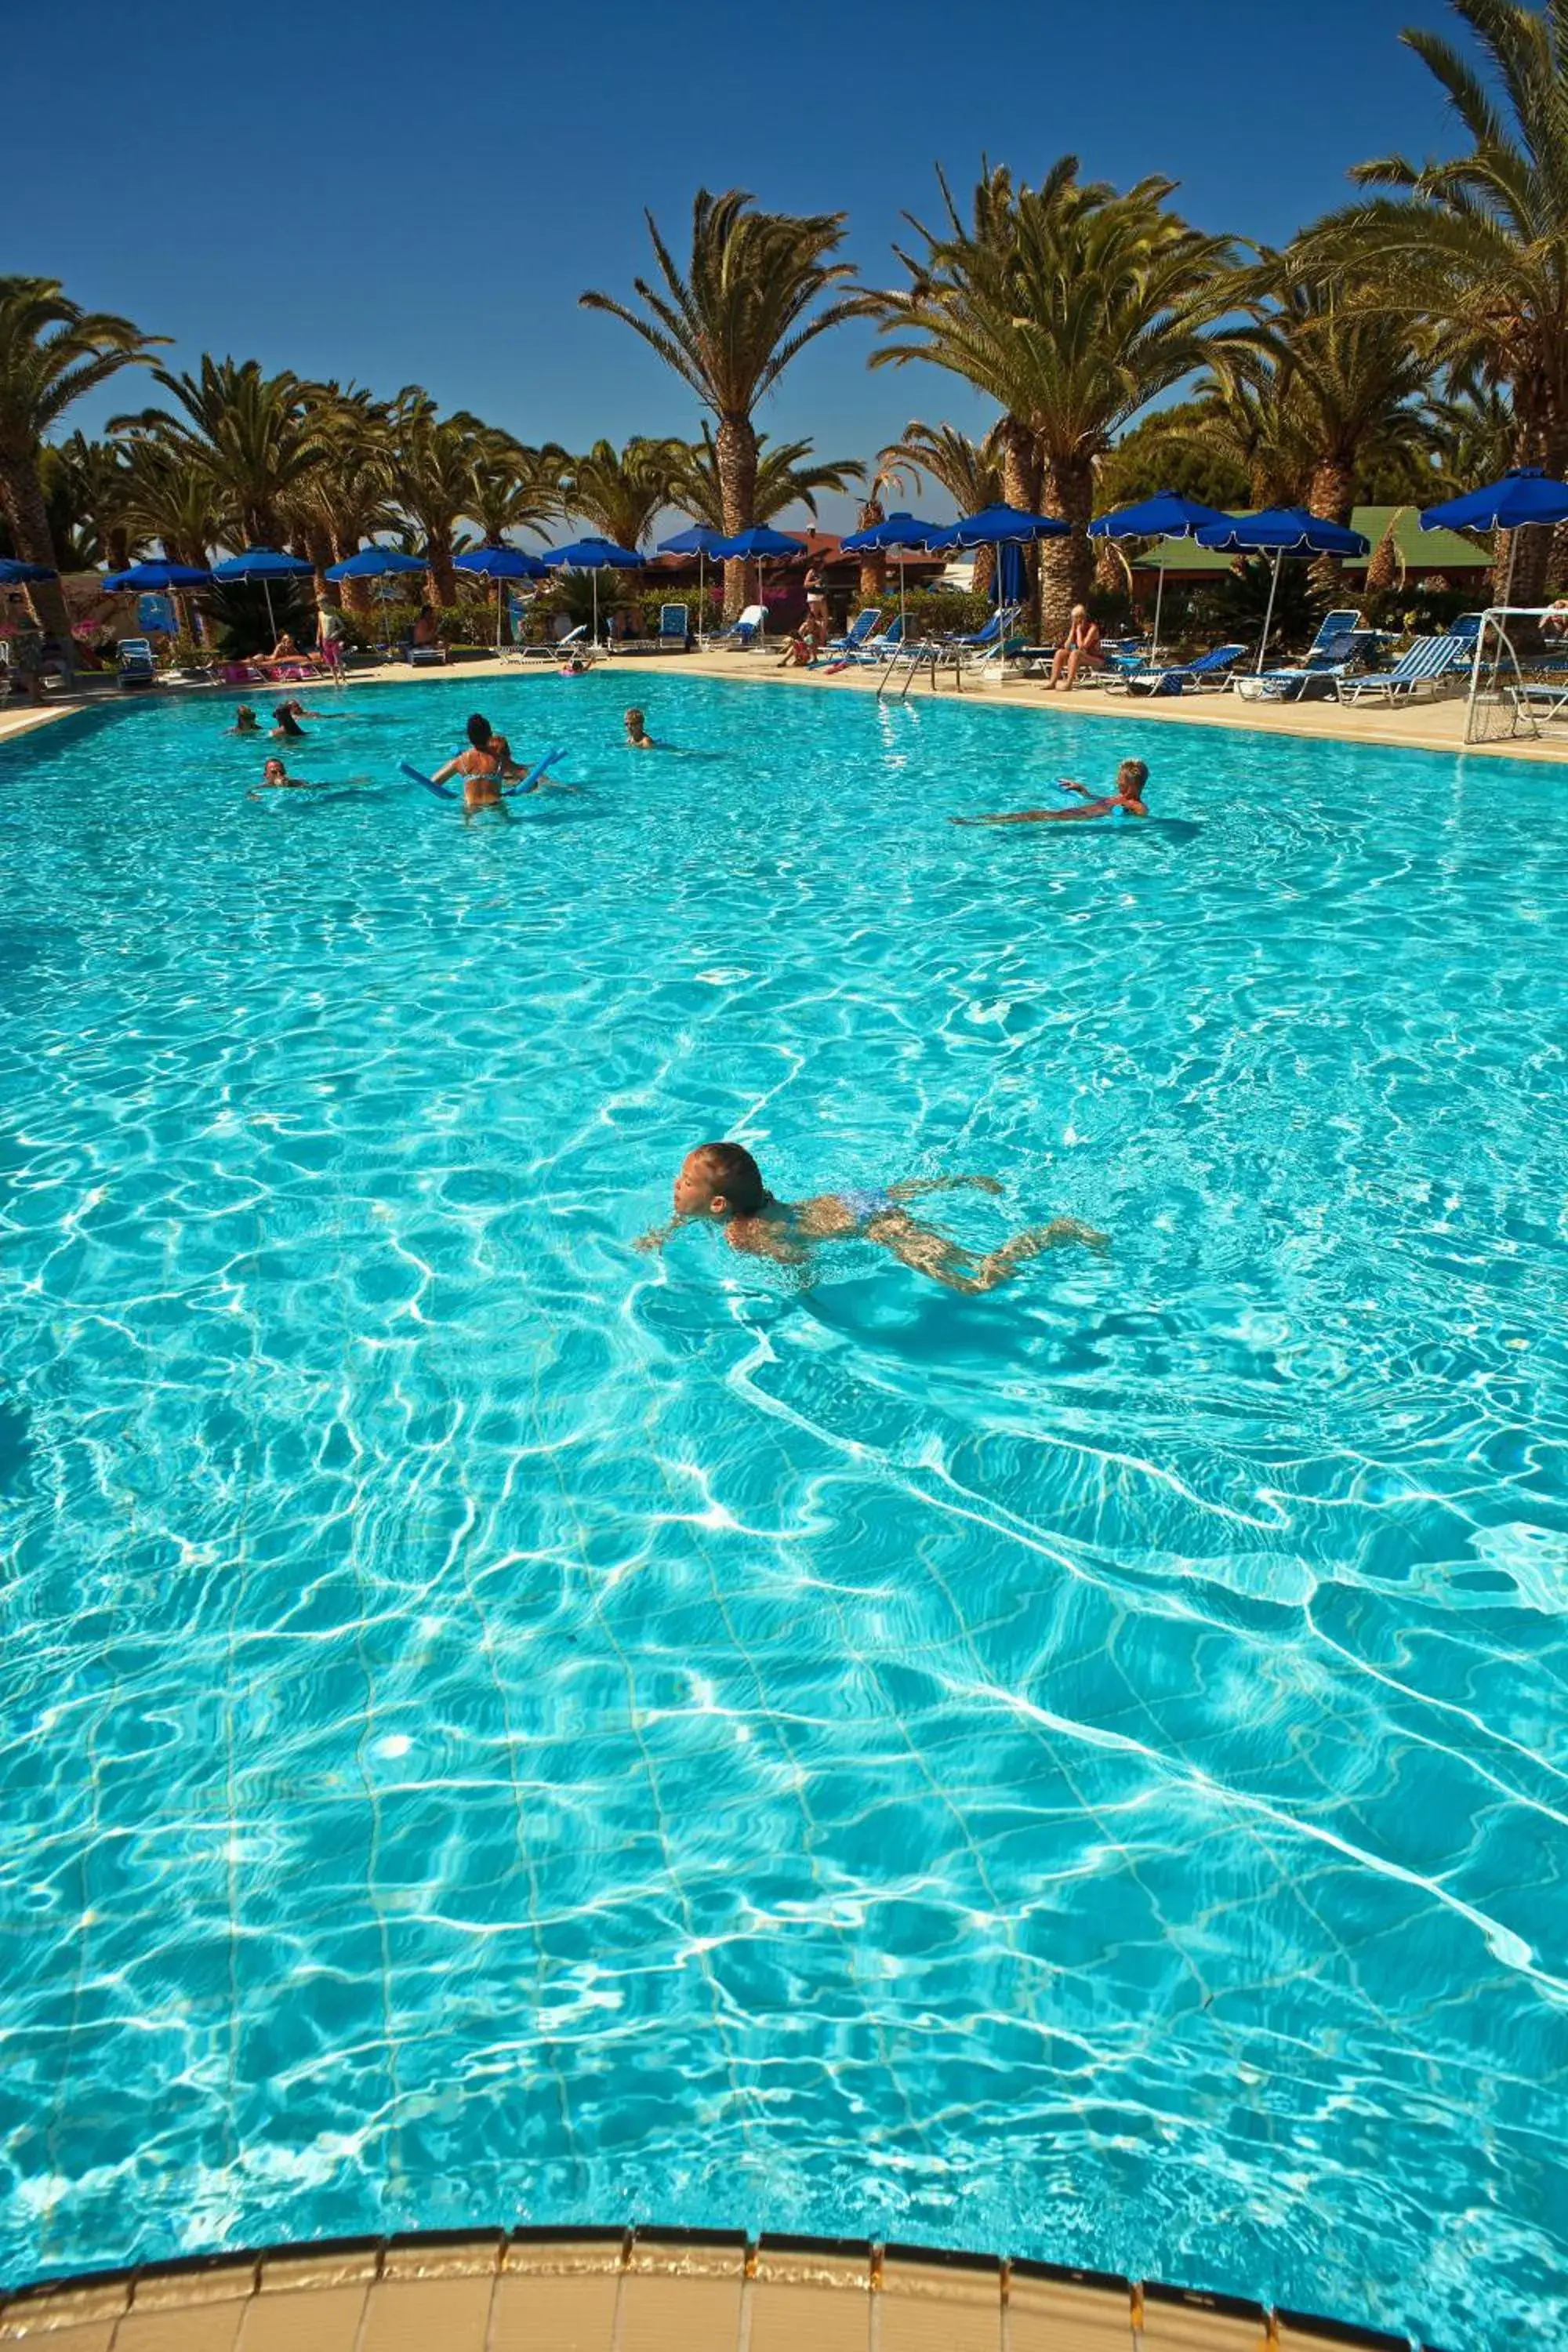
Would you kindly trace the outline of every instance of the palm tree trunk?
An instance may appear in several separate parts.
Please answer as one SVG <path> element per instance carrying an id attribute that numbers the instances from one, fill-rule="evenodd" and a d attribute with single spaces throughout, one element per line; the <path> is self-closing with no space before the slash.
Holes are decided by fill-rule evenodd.
<path id="1" fill-rule="evenodd" d="M 1047 459 L 1040 511 L 1069 523 L 1070 537 L 1043 542 L 1041 636 L 1058 642 L 1070 625 L 1072 606 L 1086 600 L 1093 579 L 1093 554 L 1086 533 L 1093 501 L 1093 461 L 1077 454 Z"/>
<path id="2" fill-rule="evenodd" d="M 758 465 L 757 436 L 749 415 L 721 416 L 716 436 L 716 454 L 726 536 L 734 536 L 752 526 Z M 724 562 L 724 619 L 731 623 L 753 598 L 751 593 L 756 576 L 754 568 L 738 558 Z"/>
<path id="3" fill-rule="evenodd" d="M 863 604 L 879 604 L 886 593 L 889 566 L 887 556 L 876 551 L 868 551 L 860 557 L 858 578 L 858 600 Z"/>
<path id="4" fill-rule="evenodd" d="M 1004 420 L 1002 436 L 1004 502 L 1024 512 L 1037 512 L 1039 469 L 1035 436 L 1022 421 L 1010 416 Z M 1039 634 L 1039 585 L 1037 551 L 1033 545 L 1024 548 L 1025 601 L 1021 625 L 1026 635 L 1032 640 Z M 997 558 L 994 556 L 987 573 L 987 592 L 994 581 Z M 978 588 L 978 563 L 975 584 Z"/>
<path id="5" fill-rule="evenodd" d="M 449 540 L 431 536 L 428 544 L 428 573 L 434 601 L 439 610 L 455 606 L 458 601 L 458 588 Z"/>
<path id="6" fill-rule="evenodd" d="M 35 456 L 0 450 L 0 498 L 19 559 L 58 570 Z M 28 594 L 41 629 L 58 636 L 68 654 L 72 643 L 68 613 L 58 578 L 29 585 Z"/>
<path id="7" fill-rule="evenodd" d="M 1401 572 L 1395 528 L 1402 509 L 1397 509 L 1369 562 L 1364 579 L 1365 591 L 1369 596 L 1388 592 L 1400 585 Z"/>
<path id="8" fill-rule="evenodd" d="M 1339 456 L 1320 457 L 1312 472 L 1307 500 L 1308 509 L 1315 517 L 1348 526 L 1353 509 L 1353 474 L 1351 466 Z M 1315 589 L 1331 598 L 1339 589 L 1343 560 L 1331 555 L 1315 557 L 1309 572 Z"/>

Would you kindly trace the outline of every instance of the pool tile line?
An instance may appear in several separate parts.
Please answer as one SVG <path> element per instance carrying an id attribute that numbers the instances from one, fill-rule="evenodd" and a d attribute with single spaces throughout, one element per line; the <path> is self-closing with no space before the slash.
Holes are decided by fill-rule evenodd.
<path id="1" fill-rule="evenodd" d="M 498 2227 L 310 2242 L 150 2264 L 0 2291 L 0 2346 L 31 2342 L 56 2352 L 250 2352 L 265 2343 L 309 2352 L 393 2352 L 440 2343 L 444 2352 L 522 2352 L 561 2340 L 587 2352 L 762 2352 L 776 2346 L 819 2352 L 851 2344 L 876 2352 L 1439 2352 L 1409 2337 L 1226 2295 L 1043 2262 L 915 2244 L 663 2226 L 553 2226 L 507 2231 Z"/>

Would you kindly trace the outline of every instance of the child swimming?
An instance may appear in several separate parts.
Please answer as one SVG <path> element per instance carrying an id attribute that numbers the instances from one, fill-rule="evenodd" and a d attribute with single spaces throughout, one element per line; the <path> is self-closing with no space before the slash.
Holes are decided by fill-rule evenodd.
<path id="1" fill-rule="evenodd" d="M 927 1194 L 967 1188 L 998 1195 L 1005 1188 L 990 1177 L 966 1176 L 900 1181 L 888 1187 L 828 1193 L 795 1202 L 780 1202 L 767 1191 L 755 1160 L 742 1145 L 712 1141 L 689 1151 L 675 1181 L 672 1219 L 639 1238 L 637 1248 L 658 1250 L 684 1223 L 720 1223 L 731 1249 L 788 1265 L 808 1264 L 813 1244 L 849 1240 L 870 1241 L 907 1265 L 951 1289 L 971 1295 L 987 1292 L 1010 1276 L 1017 1265 L 1050 1248 L 1077 1244 L 1105 1246 L 1107 1237 L 1072 1217 L 1022 1232 L 995 1250 L 978 1257 L 909 1215 L 902 1202 Z"/>
<path id="2" fill-rule="evenodd" d="M 249 797 L 256 797 L 259 791 L 287 789 L 313 789 L 312 781 L 295 778 L 288 772 L 283 759 L 274 756 L 266 760 L 261 784 L 252 789 Z"/>
<path id="3" fill-rule="evenodd" d="M 638 751 L 658 749 L 657 745 L 647 734 L 646 715 L 642 709 L 634 707 L 626 709 L 624 715 L 627 747 Z"/>
<path id="4" fill-rule="evenodd" d="M 1147 764 L 1139 760 L 1127 760 L 1120 764 L 1113 794 L 1099 797 L 1075 780 L 1060 779 L 1059 789 L 1079 795 L 1085 805 L 1047 809 L 1036 808 L 1009 814 L 952 818 L 953 824 L 968 825 L 1086 821 L 1113 816 L 1118 813 L 1140 819 L 1149 816 L 1144 796 L 1148 777 Z"/>
<path id="5" fill-rule="evenodd" d="M 234 727 L 228 731 L 237 736 L 258 735 L 260 731 L 258 717 L 254 709 L 247 705 L 242 705 L 237 709 Z"/>

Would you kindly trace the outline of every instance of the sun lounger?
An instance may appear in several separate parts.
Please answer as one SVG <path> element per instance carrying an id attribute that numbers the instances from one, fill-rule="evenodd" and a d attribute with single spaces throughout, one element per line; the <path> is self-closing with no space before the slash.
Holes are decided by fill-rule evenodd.
<path id="1" fill-rule="evenodd" d="M 851 660 L 875 639 L 880 627 L 881 616 L 880 609 L 868 607 L 859 613 L 847 632 L 828 640 L 824 651 L 831 657 L 840 660 Z"/>
<path id="2" fill-rule="evenodd" d="M 145 638 L 127 638 L 120 642 L 117 661 L 119 687 L 123 690 L 152 687 L 157 680 L 157 667 L 150 642 Z"/>
<path id="3" fill-rule="evenodd" d="M 1247 649 L 1239 643 L 1216 647 L 1190 662 L 1142 667 L 1127 674 L 1123 681 L 1129 694 L 1150 695 L 1177 694 L 1189 690 L 1223 690 L 1230 682 L 1230 672 Z"/>
<path id="4" fill-rule="evenodd" d="M 591 649 L 588 645 L 589 625 L 585 623 L 577 625 L 554 641 L 515 646 L 510 649 L 512 656 L 523 663 L 541 661 L 555 663 L 563 656 L 568 658 L 591 655 Z"/>
<path id="5" fill-rule="evenodd" d="M 945 650 L 958 652 L 965 656 L 978 656 L 994 659 L 1005 650 L 1008 632 L 1014 628 L 1019 616 L 1019 606 L 1000 607 L 980 630 L 949 636 L 942 641 Z"/>
<path id="6" fill-rule="evenodd" d="M 735 645 L 742 651 L 750 650 L 753 643 L 765 627 L 765 607 L 761 604 L 754 604 L 745 608 L 735 621 L 710 641 L 713 646 Z"/>
<path id="7" fill-rule="evenodd" d="M 683 651 L 688 649 L 691 641 L 691 623 L 689 609 L 684 604 L 670 603 L 660 605 L 658 641 L 660 650 L 674 648 Z"/>
<path id="8" fill-rule="evenodd" d="M 1353 705 L 1363 699 L 1379 698 L 1390 705 L 1433 696 L 1457 684 L 1470 670 L 1475 656 L 1475 635 L 1455 632 L 1415 639 L 1391 668 L 1356 677 L 1344 677 L 1335 681 L 1338 699 Z"/>
<path id="9" fill-rule="evenodd" d="M 1326 694 L 1339 678 L 1350 676 L 1359 654 L 1355 634 L 1348 629 L 1332 637 L 1321 631 L 1313 647 L 1300 664 L 1273 667 L 1258 675 L 1233 679 L 1233 690 L 1244 699 L 1274 701 L 1303 698 L 1310 686 L 1321 685 Z"/>

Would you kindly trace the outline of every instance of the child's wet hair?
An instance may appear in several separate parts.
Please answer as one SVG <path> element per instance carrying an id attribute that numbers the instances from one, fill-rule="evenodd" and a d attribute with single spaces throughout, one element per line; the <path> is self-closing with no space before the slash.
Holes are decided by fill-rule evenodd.
<path id="1" fill-rule="evenodd" d="M 1121 761 L 1118 771 L 1118 787 L 1131 783 L 1141 795 L 1142 787 L 1147 782 L 1149 771 L 1146 763 L 1141 760 L 1131 759 Z"/>
<path id="2" fill-rule="evenodd" d="M 476 713 L 469 716 L 466 723 L 466 730 L 469 742 L 475 748 L 481 751 L 488 749 L 491 736 L 490 725 L 487 719 L 479 714 Z"/>
<path id="3" fill-rule="evenodd" d="M 711 1181 L 714 1193 L 721 1195 L 734 1212 L 741 1215 L 754 1215 L 763 1206 L 765 1190 L 756 1160 L 745 1148 L 730 1141 L 704 1143 L 692 1154 Z"/>

